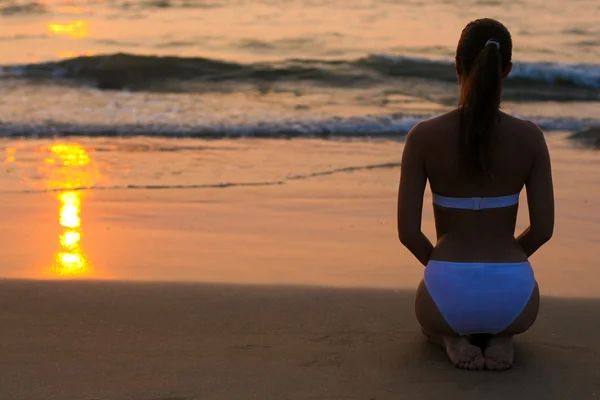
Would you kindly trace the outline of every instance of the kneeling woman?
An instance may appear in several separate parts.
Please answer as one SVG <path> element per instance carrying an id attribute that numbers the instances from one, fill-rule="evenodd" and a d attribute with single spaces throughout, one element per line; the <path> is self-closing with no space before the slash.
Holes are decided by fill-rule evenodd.
<path id="1" fill-rule="evenodd" d="M 554 222 L 554 203 L 550 159 L 543 132 L 533 123 L 513 117 L 499 110 L 503 80 L 511 71 L 512 40 L 509 31 L 499 22 L 488 18 L 470 22 L 463 31 L 457 47 L 456 71 L 460 89 L 459 107 L 455 110 L 419 124 L 409 132 L 403 152 L 398 202 L 398 228 L 400 240 L 426 268 L 423 281 L 418 289 L 416 303 L 417 318 L 424 332 L 430 339 L 444 348 L 455 366 L 471 370 L 487 369 L 498 370 L 511 368 L 513 360 L 512 336 L 526 331 L 535 322 L 539 304 L 539 290 L 528 258 L 552 237 Z M 433 205 L 438 240 L 434 247 L 421 230 L 421 216 L 425 186 L 428 180 L 433 194 Z M 515 229 L 520 192 L 526 187 L 530 221 L 529 227 L 515 239 Z M 489 339 L 483 351 L 469 341 L 477 334 L 486 334 Z"/>

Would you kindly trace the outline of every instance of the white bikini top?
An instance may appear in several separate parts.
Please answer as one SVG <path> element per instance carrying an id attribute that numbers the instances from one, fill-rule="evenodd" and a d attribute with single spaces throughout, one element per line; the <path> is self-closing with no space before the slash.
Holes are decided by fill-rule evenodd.
<path id="1" fill-rule="evenodd" d="M 519 193 L 513 195 L 496 197 L 484 197 L 462 198 L 458 198 L 442 196 L 433 193 L 433 203 L 442 207 L 469 210 L 478 210 L 508 207 L 518 204 L 519 200 Z"/>

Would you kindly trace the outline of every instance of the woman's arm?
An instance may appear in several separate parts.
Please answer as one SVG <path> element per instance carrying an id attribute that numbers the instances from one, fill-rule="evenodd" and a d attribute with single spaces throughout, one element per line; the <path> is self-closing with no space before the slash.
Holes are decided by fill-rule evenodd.
<path id="1" fill-rule="evenodd" d="M 423 199 L 427 178 L 423 157 L 421 141 L 418 135 L 423 126 L 419 124 L 408 133 L 402 157 L 400 182 L 399 187 L 397 216 L 399 240 L 423 265 L 427 265 L 433 249 L 433 245 L 423 233 L 421 227 Z"/>
<path id="2" fill-rule="evenodd" d="M 528 258 L 553 236 L 554 224 L 554 199 L 550 157 L 543 133 L 538 127 L 532 124 L 534 128 L 532 132 L 534 136 L 533 144 L 536 155 L 534 159 L 531 171 L 526 182 L 526 187 L 529 213 L 530 225 L 517 239 Z"/>

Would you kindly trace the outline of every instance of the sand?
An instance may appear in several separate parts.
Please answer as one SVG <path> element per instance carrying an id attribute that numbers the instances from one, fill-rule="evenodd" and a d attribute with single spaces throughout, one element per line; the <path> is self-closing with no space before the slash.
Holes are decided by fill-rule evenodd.
<path id="1" fill-rule="evenodd" d="M 414 289 L 422 277 L 423 267 L 398 243 L 396 229 L 396 201 L 399 167 L 336 174 L 286 182 L 282 185 L 217 189 L 103 190 L 80 192 L 82 248 L 92 269 L 87 277 L 95 279 L 203 282 L 245 284 L 276 284 L 401 289 Z M 600 239 L 600 152 L 575 148 L 565 135 L 548 135 L 552 155 L 557 207 L 555 237 L 531 259 L 543 294 L 564 297 L 600 297 L 600 279 L 595 279 L 597 260 L 596 246 Z M 295 173 L 356 165 L 365 165 L 398 161 L 403 143 L 389 142 L 358 143 L 299 140 L 295 141 L 218 141 L 221 147 L 246 147 L 230 156 L 225 153 L 218 156 L 232 172 L 225 172 L 224 180 L 242 173 L 252 182 L 266 175 L 268 180 L 287 175 L 289 167 Z M 55 193 L 2 193 L 0 237 L 4 246 L 0 277 L 46 279 L 55 278 L 56 274 L 48 271 L 59 250 L 59 202 Z M 194 158 L 193 153 L 165 153 L 165 164 L 154 162 L 155 153 L 129 153 L 109 155 L 127 167 L 152 164 L 123 178 L 114 173 L 109 183 L 147 182 L 145 168 L 153 170 L 152 174 L 173 164 L 181 171 L 184 161 Z M 423 228 L 430 238 L 435 238 L 430 193 L 427 189 L 424 207 Z M 207 182 L 217 178 L 204 172 L 216 170 L 212 163 L 193 169 L 185 182 Z M 527 203 L 522 195 L 518 231 L 527 224 Z M 164 141 L 170 146 L 205 146 L 203 141 Z M 248 168 L 236 168 L 233 162 L 239 165 L 259 165 L 258 172 Z"/>
<path id="2" fill-rule="evenodd" d="M 456 370 L 446 360 L 442 351 L 426 342 L 420 335 L 413 317 L 412 303 L 413 293 L 408 291 L 154 283 L 136 284 L 127 283 L 37 282 L 4 281 L 0 283 L 1 318 L 0 349 L 1 398 L 14 400 L 79 399 L 115 400 L 294 399 L 530 399 L 591 399 L 600 394 L 600 346 L 596 338 L 600 325 L 600 300 L 544 299 L 539 320 L 532 330 L 518 338 L 515 369 L 505 372 L 472 372 Z"/>
<path id="3" fill-rule="evenodd" d="M 572 147 L 563 135 L 550 135 L 557 203 L 556 237 L 532 259 L 543 297 L 540 317 L 532 330 L 517 339 L 518 351 L 514 370 L 504 373 L 473 373 L 454 370 L 441 351 L 422 339 L 413 312 L 413 294 L 424 270 L 397 241 L 394 215 L 399 168 L 358 171 L 291 181 L 274 186 L 215 189 L 116 190 L 81 192 L 81 244 L 90 270 L 66 283 L 50 269 L 60 249 L 57 194 L 4 191 L 0 205 L 2 256 L 0 291 L 0 400 L 58 399 L 63 400 L 304 399 L 493 399 L 542 397 L 551 399 L 594 398 L 600 391 L 600 360 L 596 338 L 600 322 L 600 283 L 596 247 L 600 239 L 600 153 Z M 302 158 L 319 151 L 331 155 L 322 168 L 396 161 L 402 149 L 401 143 L 335 143 L 312 141 L 261 142 L 259 156 L 249 148 L 237 156 L 270 159 L 274 169 L 286 156 L 303 171 Z M 433 238 L 433 223 L 428 191 L 424 211 L 424 231 Z M 518 228 L 526 226 L 526 205 L 523 200 Z"/>

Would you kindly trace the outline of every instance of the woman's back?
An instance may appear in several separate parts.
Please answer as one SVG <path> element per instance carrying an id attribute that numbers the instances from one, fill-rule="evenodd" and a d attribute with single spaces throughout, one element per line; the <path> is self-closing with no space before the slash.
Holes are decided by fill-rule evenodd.
<path id="1" fill-rule="evenodd" d="M 488 169 L 485 174 L 475 177 L 464 168 L 464 161 L 461 157 L 460 147 L 459 116 L 458 111 L 454 111 L 422 124 L 420 131 L 421 140 L 427 142 L 422 148 L 425 168 L 432 192 L 438 195 L 457 198 L 497 197 L 520 193 L 525 185 L 534 165 L 534 160 L 539 150 L 539 129 L 532 124 L 501 113 L 498 121 L 490 135 L 490 149 Z M 514 237 L 518 205 L 477 211 L 449 208 L 435 205 L 435 216 L 438 241 L 432 255 L 433 259 L 455 261 L 479 261 L 502 262 L 525 261 L 527 256 Z"/>

